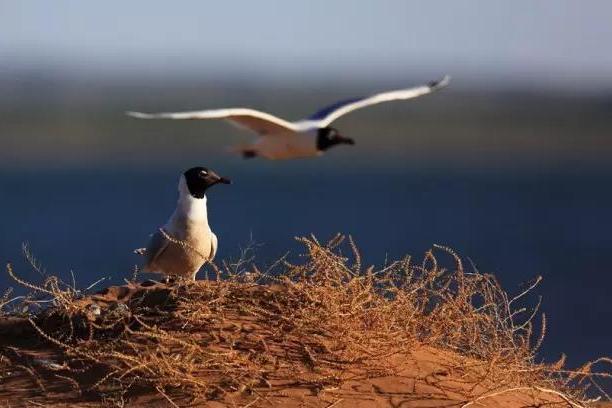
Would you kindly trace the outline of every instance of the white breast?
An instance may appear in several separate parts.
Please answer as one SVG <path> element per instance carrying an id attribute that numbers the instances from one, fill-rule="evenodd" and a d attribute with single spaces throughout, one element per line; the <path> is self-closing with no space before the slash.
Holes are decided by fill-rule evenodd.
<path id="1" fill-rule="evenodd" d="M 177 237 L 184 237 L 186 227 L 195 225 L 200 226 L 200 230 L 208 228 L 207 206 L 207 199 L 205 195 L 201 200 L 194 197 L 189 193 L 184 177 L 181 177 L 178 185 L 179 197 L 175 211 L 167 222 L 164 227 L 167 231 L 176 234 Z"/>
<path id="2" fill-rule="evenodd" d="M 316 137 L 308 133 L 299 133 L 290 135 L 268 136 L 260 137 L 253 146 L 258 155 L 270 159 L 285 159 L 316 156 L 320 154 L 316 147 Z"/>

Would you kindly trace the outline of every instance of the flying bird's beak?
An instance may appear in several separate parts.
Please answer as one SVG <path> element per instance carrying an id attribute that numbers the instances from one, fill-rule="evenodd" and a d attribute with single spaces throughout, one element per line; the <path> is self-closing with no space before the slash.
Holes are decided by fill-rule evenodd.
<path id="1" fill-rule="evenodd" d="M 342 144 L 355 145 L 355 143 L 354 139 L 338 135 L 338 139 Z"/>
<path id="2" fill-rule="evenodd" d="M 219 177 L 218 182 L 218 183 L 225 184 L 230 184 L 232 183 L 230 179 L 225 177 Z"/>

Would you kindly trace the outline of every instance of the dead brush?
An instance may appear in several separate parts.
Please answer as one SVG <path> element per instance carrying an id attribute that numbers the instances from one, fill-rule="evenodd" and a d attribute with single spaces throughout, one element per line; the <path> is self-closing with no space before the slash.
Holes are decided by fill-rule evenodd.
<path id="1" fill-rule="evenodd" d="M 158 392 L 172 404 L 179 398 L 203 399 L 221 397 L 232 393 L 264 395 L 268 391 L 290 384 L 321 389 L 337 386 L 348 378 L 391 375 L 396 369 L 390 357 L 409 358 L 411 351 L 425 346 L 450 351 L 461 358 L 449 363 L 449 369 L 465 373 L 465 380 L 474 384 L 473 393 L 466 395 L 465 407 L 488 395 L 514 389 L 526 389 L 558 395 L 571 406 L 583 406 L 589 386 L 607 397 L 597 382 L 597 378 L 610 378 L 610 372 L 594 372 L 592 363 L 577 370 L 563 369 L 564 360 L 551 364 L 537 362 L 536 353 L 545 331 L 545 318 L 537 336 L 533 321 L 537 308 L 530 312 L 516 305 L 538 284 L 539 278 L 526 290 L 511 299 L 493 276 L 465 270 L 460 258 L 449 248 L 437 246 L 417 265 L 409 257 L 378 268 L 362 269 L 360 254 L 352 240 L 338 235 L 324 245 L 313 237 L 297 239 L 306 247 L 302 263 L 294 264 L 283 258 L 265 272 L 253 267 L 248 272 L 244 261 L 226 264 L 221 268 L 211 264 L 216 279 L 157 286 L 148 291 L 164 291 L 164 302 L 152 304 L 143 297 L 132 297 L 118 313 L 103 309 L 99 316 L 91 316 L 89 304 L 56 280 L 49 280 L 42 286 L 32 285 L 18 278 L 9 266 L 9 274 L 21 284 L 52 299 L 52 312 L 63 316 L 66 324 L 51 332 L 44 327 L 48 312 L 34 316 L 29 320 L 38 333 L 61 350 L 60 375 L 75 381 L 82 389 L 123 396 L 132 387 L 147 387 Z M 79 372 L 94 370 L 100 373 L 93 384 L 79 383 Z M 439 253 L 451 256 L 452 269 L 443 268 L 438 261 Z M 610 364 L 610 359 L 601 359 L 593 364 Z M 87 330 L 75 330 L 76 321 Z M 349 248 L 349 256 L 341 255 L 344 248 Z"/>

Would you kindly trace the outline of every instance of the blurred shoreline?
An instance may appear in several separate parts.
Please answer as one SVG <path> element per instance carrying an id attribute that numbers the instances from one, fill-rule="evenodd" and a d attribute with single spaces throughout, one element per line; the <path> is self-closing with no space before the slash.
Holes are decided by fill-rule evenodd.
<path id="1" fill-rule="evenodd" d="M 226 153 L 226 146 L 250 140 L 253 136 L 219 121 L 140 121 L 124 116 L 126 110 L 157 111 L 187 110 L 237 106 L 246 106 L 267 111 L 288 119 L 298 119 L 335 100 L 424 82 L 425 78 L 391 82 L 385 85 L 374 83 L 276 82 L 268 86 L 260 81 L 253 85 L 248 79 L 192 82 L 188 79 L 165 81 L 141 79 L 73 79 L 35 74 L 18 79 L 0 75 L 0 170 L 36 167 L 55 168 L 102 168 L 110 166 L 127 168 L 151 165 L 173 167 L 178 164 L 206 161 L 241 166 L 243 161 Z M 352 114 L 337 122 L 337 127 L 357 140 L 355 148 L 336 149 L 317 161 L 317 166 L 363 166 L 376 160 L 376 166 L 388 169 L 403 168 L 497 169 L 501 171 L 536 171 L 543 169 L 570 171 L 575 168 L 602 170 L 610 167 L 612 152 L 612 122 L 609 115 L 612 104 L 612 91 L 587 94 L 564 93 L 524 87 L 511 90 L 484 83 L 471 90 L 464 89 L 460 79 L 455 79 L 450 87 L 436 94 L 410 101 L 388 104 Z M 260 159 L 258 166 L 310 167 L 303 160 L 292 164 L 264 163 Z"/>

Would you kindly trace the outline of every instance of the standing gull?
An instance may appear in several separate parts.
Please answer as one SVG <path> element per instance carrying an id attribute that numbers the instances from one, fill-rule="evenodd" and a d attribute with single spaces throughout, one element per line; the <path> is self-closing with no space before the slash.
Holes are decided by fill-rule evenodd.
<path id="1" fill-rule="evenodd" d="M 241 154 L 244 158 L 261 157 L 273 160 L 301 158 L 318 156 L 331 147 L 342 144 L 354 145 L 354 139 L 342 136 L 336 128 L 329 126 L 333 121 L 348 113 L 368 106 L 390 101 L 411 99 L 428 94 L 446 86 L 450 80 L 450 76 L 446 76 L 440 80 L 428 84 L 411 88 L 384 92 L 367 97 L 353 98 L 337 102 L 318 111 L 306 119 L 294 122 L 290 122 L 267 113 L 247 108 L 233 108 L 169 113 L 156 113 L 126 112 L 130 116 L 143 119 L 225 119 L 238 126 L 250 130 L 260 136 L 252 143 L 247 145 L 236 146 L 233 150 Z"/>
<path id="2" fill-rule="evenodd" d="M 195 280 L 196 274 L 204 263 L 213 259 L 217 251 L 218 241 L 216 235 L 212 232 L 208 223 L 206 191 L 212 186 L 218 184 L 230 184 L 230 180 L 220 176 L 211 170 L 204 167 L 195 167 L 186 171 L 181 175 L 178 186 L 179 197 L 175 211 L 165 225 L 152 236 L 146 248 L 135 251 L 145 256 L 143 271 L 158 273 L 168 276 L 177 276 Z"/>

